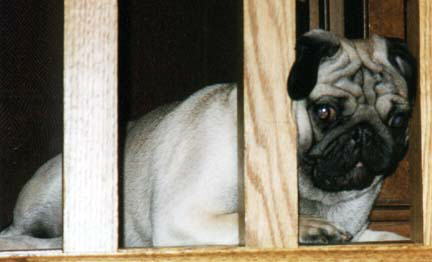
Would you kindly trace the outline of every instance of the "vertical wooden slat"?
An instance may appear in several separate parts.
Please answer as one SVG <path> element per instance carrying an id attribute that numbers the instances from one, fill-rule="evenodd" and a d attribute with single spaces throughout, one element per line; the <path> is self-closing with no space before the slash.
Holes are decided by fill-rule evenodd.
<path id="1" fill-rule="evenodd" d="M 287 94 L 286 82 L 290 67 L 294 59 L 295 31 L 295 0 L 275 0 L 264 1 L 259 0 L 244 0 L 244 136 L 245 150 L 244 154 L 245 192 L 245 245 L 251 247 L 296 247 L 298 242 L 297 237 L 297 170 L 296 147 L 296 130 L 295 123 L 290 113 L 291 109 Z"/>
<path id="2" fill-rule="evenodd" d="M 410 147 L 407 155 L 409 164 L 409 177 L 410 187 L 416 190 L 411 190 L 411 213 L 410 217 L 411 223 L 411 239 L 416 242 L 420 243 L 423 242 L 423 198 L 422 175 L 422 147 L 421 120 L 420 109 L 421 103 L 420 99 L 421 91 L 419 91 L 414 107 L 410 130 Z M 410 49 L 417 59 L 419 59 L 419 0 L 411 0 L 407 2 L 406 8 L 407 22 L 406 26 L 407 30 L 406 39 Z M 422 88 L 419 80 L 418 89 Z"/>
<path id="3" fill-rule="evenodd" d="M 430 130 L 432 130 L 432 96 L 431 92 L 432 74 L 432 22 L 430 18 L 432 14 L 432 2 L 428 0 L 407 0 L 407 40 L 411 49 L 418 59 L 419 65 L 419 81 L 418 85 L 419 89 L 415 110 L 413 115 L 414 119 L 413 123 L 418 123 L 411 127 L 410 137 L 410 176 L 412 180 L 413 187 L 418 189 L 421 184 L 420 190 L 413 190 L 412 215 L 412 239 L 418 242 L 422 242 L 428 246 L 432 246 L 432 182 L 431 178 L 432 166 L 432 138 Z"/>
<path id="4" fill-rule="evenodd" d="M 344 0 L 329 0 L 329 17 L 330 31 L 340 36 L 344 36 Z"/>
<path id="5" fill-rule="evenodd" d="M 422 163 L 421 158 L 423 157 L 422 148 L 422 139 L 421 129 L 422 125 L 421 120 L 421 100 L 420 102 L 421 91 L 420 80 L 418 86 L 419 89 L 410 125 L 410 146 L 407 156 L 410 168 L 409 170 L 410 186 L 417 189 L 411 191 L 411 214 L 410 218 L 411 222 L 411 239 L 416 242 L 423 242 L 423 217 L 422 213 L 423 209 L 423 204 L 422 169 Z M 414 0 L 412 1 L 408 1 L 406 8 L 407 19 L 407 32 L 406 37 L 409 47 L 416 58 L 419 59 L 419 16 L 419 0 Z M 420 61 L 419 63 L 419 72 L 420 70 Z"/>
<path id="6" fill-rule="evenodd" d="M 64 65 L 64 117 L 65 121 L 64 130 L 64 251 L 76 253 L 91 252 L 116 252 L 118 239 L 117 230 L 118 223 L 117 208 L 117 36 L 117 0 L 100 0 L 96 1 L 80 0 L 65 0 Z"/>
<path id="7" fill-rule="evenodd" d="M 432 2 L 428 0 L 419 0 L 418 17 L 419 24 L 418 43 L 419 50 L 418 54 L 419 60 L 419 75 L 420 97 L 421 133 L 422 171 L 423 193 L 423 240 L 425 245 L 432 245 L 432 182 L 431 178 L 432 166 L 432 138 L 431 134 L 432 126 L 432 96 L 431 92 L 432 74 L 432 22 L 431 18 L 432 14 Z"/>
<path id="8" fill-rule="evenodd" d="M 319 27 L 319 13 L 320 15 L 319 8 L 319 0 L 309 0 L 309 7 L 310 25 L 310 29 L 318 29 Z"/>

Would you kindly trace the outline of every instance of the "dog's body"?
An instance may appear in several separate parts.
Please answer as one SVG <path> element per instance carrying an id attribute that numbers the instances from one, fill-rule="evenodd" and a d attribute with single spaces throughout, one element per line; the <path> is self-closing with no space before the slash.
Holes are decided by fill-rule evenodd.
<path id="1" fill-rule="evenodd" d="M 125 151 L 124 178 L 124 216 L 124 246 L 131 247 L 156 246 L 179 246 L 203 244 L 238 244 L 237 185 L 237 95 L 235 85 L 215 85 L 201 90 L 182 103 L 161 107 L 129 125 Z M 43 238 L 55 238 L 52 243 L 41 238 L 35 238 L 31 241 L 22 242 L 18 247 L 59 247 L 62 227 L 61 190 L 61 155 L 43 165 L 22 191 L 15 209 L 13 224 L 1 233 L 1 237 L 34 236 L 43 231 Z M 15 241 L 13 245 L 6 245 L 17 249 Z M 3 242 L 0 238 L 0 249 Z"/>
<path id="2" fill-rule="evenodd" d="M 300 241 L 304 243 L 319 243 L 357 241 L 399 240 L 404 238 L 389 232 L 376 232 L 367 230 L 369 213 L 386 175 L 402 157 L 406 148 L 406 125 L 395 131 L 395 111 L 409 113 L 412 96 L 407 66 L 399 53 L 392 59 L 390 55 L 390 42 L 376 36 L 368 42 L 352 42 L 322 31 L 314 31 L 304 37 L 297 49 L 297 59 L 290 74 L 289 93 L 293 101 L 298 130 L 300 213 Z M 124 247 L 148 246 L 235 245 L 239 243 L 237 206 L 238 202 L 237 125 L 237 89 L 235 84 L 219 84 L 202 89 L 183 102 L 159 108 L 129 126 L 125 149 L 123 201 L 124 209 Z M 44 165 L 22 191 L 15 210 L 13 224 L 0 234 L 0 246 L 17 248 L 16 239 L 24 238 L 27 247 L 58 247 L 61 242 L 61 157 L 57 157 Z M 316 66 L 311 86 L 299 75 L 304 71 L 310 72 Z M 53 240 L 36 238 L 38 232 Z M 329 127 L 328 117 L 336 114 Z M 309 52 L 310 45 L 320 53 Z M 363 151 L 374 148 L 375 152 L 370 153 Z M 309 57 L 314 61 L 303 61 Z"/>

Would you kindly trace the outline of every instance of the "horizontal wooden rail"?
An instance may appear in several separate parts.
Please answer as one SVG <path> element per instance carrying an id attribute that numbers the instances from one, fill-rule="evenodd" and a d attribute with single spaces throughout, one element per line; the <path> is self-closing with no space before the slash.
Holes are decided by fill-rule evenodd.
<path id="1" fill-rule="evenodd" d="M 324 262 L 347 261 L 372 262 L 385 261 L 424 262 L 432 261 L 432 248 L 425 247 L 418 245 L 402 245 L 395 244 L 387 246 L 370 245 L 348 246 L 312 247 L 304 247 L 293 249 L 262 249 L 240 248 L 217 248 L 213 247 L 190 249 L 192 248 L 172 249 L 145 249 L 129 250 L 125 253 L 97 255 L 61 256 L 51 256 L 27 257 L 24 261 L 52 262 L 50 261 L 67 262 L 72 262 L 77 261 L 90 262 L 113 261 L 119 262 L 138 261 L 158 261 L 175 262 L 179 261 L 194 262 L 231 261 L 239 262 L 262 261 L 276 262 L 281 261 L 300 262 L 313 262 L 317 261 Z M 22 257 L 12 257 L 8 258 L 0 258 L 0 262 L 13 260 L 22 261 Z"/>

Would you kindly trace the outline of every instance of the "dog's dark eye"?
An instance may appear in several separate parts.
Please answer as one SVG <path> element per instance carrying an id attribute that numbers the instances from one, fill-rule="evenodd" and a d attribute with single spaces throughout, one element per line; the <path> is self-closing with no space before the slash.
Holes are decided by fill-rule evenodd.
<path id="1" fill-rule="evenodd" d="M 405 113 L 401 112 L 396 114 L 390 118 L 389 124 L 391 127 L 398 128 L 406 126 L 408 121 L 408 115 Z"/>
<path id="2" fill-rule="evenodd" d="M 321 121 L 326 122 L 332 122 L 335 120 L 336 120 L 337 113 L 334 107 L 331 106 L 327 104 L 321 104 L 315 106 L 314 111 L 315 116 Z"/>

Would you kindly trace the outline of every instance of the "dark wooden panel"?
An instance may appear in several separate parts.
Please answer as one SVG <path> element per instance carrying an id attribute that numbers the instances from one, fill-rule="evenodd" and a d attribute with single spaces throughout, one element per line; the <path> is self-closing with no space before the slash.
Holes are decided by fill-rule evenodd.
<path id="1" fill-rule="evenodd" d="M 391 221 L 389 222 L 372 222 L 369 227 L 369 229 L 380 231 L 390 231 L 409 238 L 411 234 L 411 231 L 410 222 L 406 221 L 407 222 L 395 222 Z"/>
<path id="2" fill-rule="evenodd" d="M 405 222 L 409 221 L 410 217 L 410 211 L 409 207 L 404 207 L 399 209 L 393 208 L 376 208 L 371 212 L 370 216 L 370 220 L 373 222 L 394 221 L 401 221 Z"/>
<path id="3" fill-rule="evenodd" d="M 369 0 L 369 32 L 382 35 L 395 37 L 404 38 L 405 36 L 404 0 Z"/>
<path id="4" fill-rule="evenodd" d="M 430 225 L 424 217 L 423 210 L 423 206 L 427 208 L 429 200 L 424 199 L 423 190 L 427 188 L 423 186 L 423 169 L 424 167 L 422 158 L 428 154 L 423 151 L 423 133 L 422 131 L 425 127 L 421 120 L 423 112 L 427 112 L 427 110 L 420 110 L 420 104 L 424 105 L 425 100 L 419 94 L 417 96 L 410 126 L 410 146 L 408 152 L 408 159 L 410 162 L 409 178 L 410 176 L 410 185 L 415 186 L 415 190 L 411 190 L 411 239 L 418 243 L 424 243 L 430 246 L 430 230 L 424 230 L 423 227 Z M 420 1 L 414 0 L 406 0 L 406 39 L 409 47 L 414 56 L 418 59 L 419 68 L 428 68 L 428 63 L 431 56 L 424 56 L 428 52 L 422 53 L 427 50 L 420 49 L 420 42 L 426 40 L 422 45 L 431 43 L 427 39 L 430 37 L 423 37 L 424 32 L 430 32 L 430 27 L 426 26 L 430 18 L 426 15 L 431 6 L 427 6 L 424 0 L 422 4 L 422 8 L 420 8 Z M 428 71 L 427 70 L 419 80 L 418 89 L 424 91 L 429 85 Z M 428 174 L 425 172 L 425 179 L 428 180 Z M 427 97 L 426 91 L 423 95 Z M 421 81 L 422 77 L 426 82 Z M 426 222 L 424 226 L 422 222 Z M 422 20 L 419 19 L 422 15 Z"/>
<path id="5" fill-rule="evenodd" d="M 405 159 L 400 163 L 398 168 L 395 173 L 389 177 L 385 180 L 383 188 L 376 202 L 376 206 L 391 206 L 410 205 L 411 201 L 411 194 L 409 184 L 409 174 L 408 176 L 409 168 L 409 162 Z"/>
<path id="6" fill-rule="evenodd" d="M 344 0 L 329 0 L 329 23 L 330 31 L 331 31 L 340 36 L 344 36 L 345 32 L 344 23 Z"/>
<path id="7" fill-rule="evenodd" d="M 310 23 L 309 25 L 310 29 L 316 29 L 320 28 L 319 26 L 320 20 L 319 1 L 317 0 L 310 0 L 309 3 L 309 11 Z"/>

